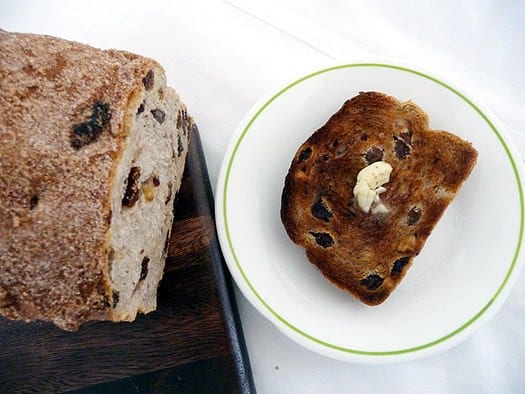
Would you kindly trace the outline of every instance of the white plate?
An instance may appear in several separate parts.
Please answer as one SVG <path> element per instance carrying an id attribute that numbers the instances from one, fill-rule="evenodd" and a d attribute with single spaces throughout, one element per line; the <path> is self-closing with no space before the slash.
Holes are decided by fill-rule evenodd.
<path id="1" fill-rule="evenodd" d="M 220 242 L 229 268 L 240 289 L 252 304 L 290 338 L 309 349 L 342 360 L 375 363 L 405 360 L 425 356 L 450 347 L 462 340 L 497 310 L 507 296 L 523 262 L 519 257 L 523 234 L 524 208 L 522 184 L 523 165 L 515 148 L 499 121 L 450 84 L 424 73 L 398 65 L 363 63 L 359 64 L 340 64 L 314 72 L 266 95 L 249 112 L 239 126 L 224 158 L 216 193 L 216 215 Z M 344 101 L 362 91 L 378 90 L 404 100 L 412 99 L 429 114 L 431 128 L 449 130 L 472 142 L 479 152 L 479 160 L 471 176 L 434 230 L 426 245 L 397 289 L 382 305 L 374 307 L 365 306 L 329 283 L 306 258 L 303 251 L 289 240 L 280 219 L 280 199 L 285 176 L 298 146 L 340 108 Z"/>

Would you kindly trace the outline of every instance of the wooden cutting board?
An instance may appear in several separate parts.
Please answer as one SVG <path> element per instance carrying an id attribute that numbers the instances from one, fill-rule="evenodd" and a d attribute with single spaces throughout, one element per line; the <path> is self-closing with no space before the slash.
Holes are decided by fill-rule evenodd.
<path id="1" fill-rule="evenodd" d="M 0 318 L 0 392 L 59 392 L 75 390 L 95 393 L 112 392 L 249 393 L 255 391 L 230 277 L 227 271 L 218 245 L 213 214 L 213 198 L 198 130 L 193 128 L 184 177 L 175 208 L 175 216 L 165 273 L 159 289 L 157 312 L 139 316 L 133 323 L 92 322 L 84 325 L 76 333 L 63 332 L 50 324 L 41 322 L 28 324 Z"/>

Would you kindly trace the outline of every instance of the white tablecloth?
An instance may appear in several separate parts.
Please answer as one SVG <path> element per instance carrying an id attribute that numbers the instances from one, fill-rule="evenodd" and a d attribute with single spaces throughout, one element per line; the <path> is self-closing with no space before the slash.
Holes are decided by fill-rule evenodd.
<path id="1" fill-rule="evenodd" d="M 228 2 L 186 1 L 4 1 L 0 2 L 0 27 L 7 30 L 50 34 L 100 47 L 124 49 L 155 58 L 165 66 L 170 84 L 176 88 L 190 108 L 200 127 L 211 179 L 215 183 L 226 146 L 237 124 L 253 103 L 269 89 L 300 73 L 321 65 L 335 58 L 352 61 L 379 56 L 421 66 L 454 82 L 486 105 L 501 119 L 513 136 L 521 153 L 525 154 L 525 94 L 525 1 L 461 1 L 443 0 L 430 6 L 426 2 L 415 0 L 395 1 L 331 1 L 311 0 L 284 2 L 273 0 L 260 1 L 232 0 Z M 370 393 L 514 393 L 525 392 L 525 273 L 522 273 L 509 297 L 498 314 L 460 345 L 446 352 L 421 360 L 386 366 L 367 366 L 343 363 L 310 352 L 292 342 L 269 323 L 237 291 L 237 296 L 256 386 L 260 393 L 320 393 L 347 392 Z"/>

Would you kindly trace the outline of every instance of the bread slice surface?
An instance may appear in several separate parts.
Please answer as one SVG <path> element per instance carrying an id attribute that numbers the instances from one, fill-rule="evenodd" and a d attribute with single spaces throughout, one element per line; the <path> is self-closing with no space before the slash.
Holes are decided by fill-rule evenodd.
<path id="1" fill-rule="evenodd" d="M 333 283 L 368 305 L 377 305 L 383 302 L 399 284 L 460 187 L 470 174 L 477 160 L 477 152 L 470 143 L 449 132 L 430 129 L 427 114 L 413 102 L 402 102 L 393 97 L 377 92 L 363 92 L 348 101 L 318 130 L 299 147 L 288 172 L 282 194 L 281 218 L 290 240 L 305 249 L 308 259 Z M 357 204 L 353 192 L 359 171 L 377 161 L 383 161 L 393 166 L 390 178 L 379 198 L 389 212 L 381 213 L 365 213 Z"/>

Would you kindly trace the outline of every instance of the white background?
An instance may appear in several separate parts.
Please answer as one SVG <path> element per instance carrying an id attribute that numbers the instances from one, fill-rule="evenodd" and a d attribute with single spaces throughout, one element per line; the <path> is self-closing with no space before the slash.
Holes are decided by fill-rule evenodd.
<path id="1" fill-rule="evenodd" d="M 503 122 L 512 134 L 521 153 L 525 154 L 525 61 L 525 2 L 519 1 L 365 1 L 332 1 L 310 0 L 281 2 L 277 0 L 260 1 L 234 0 L 227 2 L 187 1 L 4 1 L 0 1 L 0 28 L 10 31 L 50 34 L 104 48 L 124 49 L 155 58 L 166 68 L 169 83 L 177 89 L 199 124 L 212 182 L 216 181 L 223 155 L 230 137 L 244 114 L 259 97 L 269 89 L 300 73 L 322 65 L 335 58 L 352 61 L 375 56 L 397 59 L 446 77 L 492 110 Z M 525 274 L 522 273 L 508 299 L 498 314 L 463 343 L 449 351 L 423 360 L 384 366 L 363 366 L 334 361 L 301 348 L 279 332 L 267 321 L 238 293 L 238 300 L 256 385 L 259 393 L 321 393 L 346 392 L 369 393 L 525 393 Z"/>

